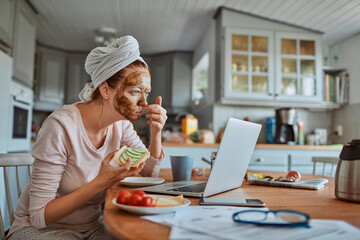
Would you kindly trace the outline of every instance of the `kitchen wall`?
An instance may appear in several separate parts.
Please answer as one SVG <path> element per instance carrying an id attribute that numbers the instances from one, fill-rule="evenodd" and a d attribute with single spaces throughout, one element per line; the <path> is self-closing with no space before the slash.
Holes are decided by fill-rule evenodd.
<path id="1" fill-rule="evenodd" d="M 209 58 L 208 81 L 208 88 L 205 95 L 204 99 L 201 99 L 199 105 L 195 105 L 192 101 L 192 110 L 195 112 L 202 109 L 212 105 L 215 100 L 215 94 L 216 70 L 215 60 L 216 54 L 216 49 L 215 44 L 216 38 L 215 25 L 215 21 L 211 21 L 205 31 L 202 35 L 202 37 L 194 48 L 192 68 L 194 68 L 196 64 L 200 61 L 205 54 L 209 54 Z"/>
<path id="2" fill-rule="evenodd" d="M 216 75 L 216 68 L 215 64 L 216 52 L 215 44 L 216 38 L 215 25 L 215 21 L 211 21 L 208 26 L 201 38 L 194 49 L 192 68 L 196 65 L 205 54 L 209 53 L 208 88 L 206 94 L 202 100 L 201 98 L 199 105 L 195 105 L 193 101 L 191 104 L 191 109 L 194 116 L 198 118 L 199 124 L 199 129 L 209 129 L 213 130 L 213 103 L 215 102 L 215 98 L 216 92 L 215 87 L 217 79 L 215 73 Z M 214 131 L 216 137 L 219 130 Z"/>
<path id="3" fill-rule="evenodd" d="M 335 45 L 331 46 L 329 51 L 329 55 L 330 65 L 338 67 L 343 67 L 347 69 L 350 77 L 350 94 L 349 105 L 342 108 L 334 111 L 332 117 L 332 124 L 335 125 L 341 124 L 343 127 L 343 136 L 336 139 L 336 143 L 345 143 L 355 138 L 360 138 L 360 93 L 359 95 L 360 87 L 360 80 L 359 82 L 360 70 L 359 66 L 360 58 L 360 34 L 357 34 Z M 334 57 L 334 56 L 338 57 L 337 62 Z"/>

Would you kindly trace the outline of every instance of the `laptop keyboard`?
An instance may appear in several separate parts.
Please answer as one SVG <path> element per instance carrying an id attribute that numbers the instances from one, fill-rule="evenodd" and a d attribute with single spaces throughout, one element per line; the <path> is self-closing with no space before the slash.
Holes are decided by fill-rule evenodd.
<path id="1" fill-rule="evenodd" d="M 203 183 L 196 184 L 188 186 L 179 187 L 177 188 L 169 189 L 166 191 L 186 192 L 202 192 L 206 189 L 205 188 L 207 182 L 203 182 Z"/>

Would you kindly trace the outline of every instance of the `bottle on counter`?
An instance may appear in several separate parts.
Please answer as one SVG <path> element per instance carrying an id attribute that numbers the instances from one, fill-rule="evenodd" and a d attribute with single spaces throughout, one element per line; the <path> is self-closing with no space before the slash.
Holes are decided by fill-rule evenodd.
<path id="1" fill-rule="evenodd" d="M 298 123 L 298 144 L 300 145 L 304 145 L 305 143 L 304 127 L 304 122 L 301 120 L 299 120 Z"/>
<path id="2" fill-rule="evenodd" d="M 266 142 L 269 143 L 275 143 L 275 138 L 276 122 L 276 118 L 274 117 L 267 117 L 266 120 Z"/>

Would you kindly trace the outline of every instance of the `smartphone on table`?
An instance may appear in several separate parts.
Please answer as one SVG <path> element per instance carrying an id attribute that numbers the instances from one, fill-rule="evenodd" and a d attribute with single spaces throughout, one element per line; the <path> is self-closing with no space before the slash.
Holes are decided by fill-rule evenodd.
<path id="1" fill-rule="evenodd" d="M 210 198 L 200 198 L 199 204 L 202 205 L 220 205 L 233 206 L 252 207 L 261 207 L 265 206 L 265 203 L 258 199 L 230 199 Z"/>

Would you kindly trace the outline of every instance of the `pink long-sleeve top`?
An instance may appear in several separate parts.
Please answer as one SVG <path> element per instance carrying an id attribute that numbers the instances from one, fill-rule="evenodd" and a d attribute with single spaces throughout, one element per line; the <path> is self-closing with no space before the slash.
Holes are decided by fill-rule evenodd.
<path id="1" fill-rule="evenodd" d="M 88 183 L 97 176 L 103 159 L 110 153 L 125 145 L 132 148 L 145 147 L 133 128 L 133 126 L 130 121 L 124 120 L 116 122 L 108 127 L 105 141 L 102 147 L 98 149 L 93 146 L 85 130 L 79 109 L 75 105 L 67 105 L 63 108 L 52 113 L 43 124 L 37 140 L 32 151 L 32 156 L 34 157 L 33 170 L 30 182 L 25 188 L 18 202 L 15 212 L 15 220 L 10 230 L 9 235 L 20 228 L 28 226 L 32 226 L 40 229 L 46 227 L 44 214 L 47 203 L 54 199 L 70 193 Z M 83 206 L 67 216 L 50 225 L 62 229 L 68 229 L 80 232 L 86 232 L 101 224 L 101 204 L 105 199 L 105 191 L 102 191 Z M 160 168 L 161 161 L 164 157 L 163 150 L 160 159 L 156 159 L 152 157 L 148 159 L 141 173 L 144 176 L 158 176 Z"/>

